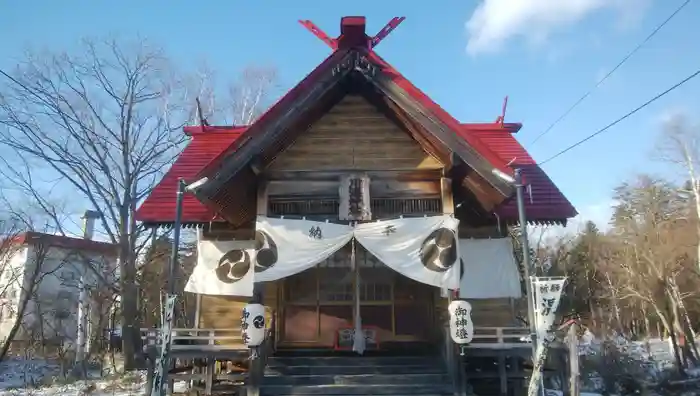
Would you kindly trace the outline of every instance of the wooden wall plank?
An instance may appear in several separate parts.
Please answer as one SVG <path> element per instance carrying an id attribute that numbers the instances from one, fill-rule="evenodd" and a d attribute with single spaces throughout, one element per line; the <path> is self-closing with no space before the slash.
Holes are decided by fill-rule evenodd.
<path id="1" fill-rule="evenodd" d="M 244 297 L 207 295 L 202 295 L 199 316 L 199 328 L 216 329 L 240 328 L 242 311 L 250 298 Z M 277 309 L 277 282 L 265 282 L 264 301 L 266 316 L 266 321 L 268 324 L 272 323 L 273 314 Z M 244 346 L 241 339 L 235 339 L 220 343 L 231 346 Z"/>
<path id="2" fill-rule="evenodd" d="M 472 306 L 472 318 L 475 327 L 503 327 L 522 326 L 517 322 L 514 308 L 509 298 L 499 298 L 497 299 L 466 299 Z M 447 310 L 448 303 L 446 298 L 436 298 L 436 318 L 438 318 L 438 323 L 446 323 L 449 317 Z"/>
<path id="3" fill-rule="evenodd" d="M 359 96 L 348 95 L 284 151 L 267 168 L 274 171 L 325 170 L 341 169 L 356 170 L 434 169 L 440 169 L 445 166 L 434 157 L 423 150 L 420 144 L 363 98 Z"/>

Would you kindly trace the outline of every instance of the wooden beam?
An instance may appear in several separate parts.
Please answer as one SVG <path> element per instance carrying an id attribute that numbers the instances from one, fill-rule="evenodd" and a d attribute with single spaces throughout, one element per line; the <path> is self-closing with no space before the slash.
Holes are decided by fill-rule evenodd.
<path id="1" fill-rule="evenodd" d="M 351 69 L 345 69 L 337 71 L 332 66 L 323 70 L 314 70 L 316 82 L 300 90 L 301 84 L 293 89 L 258 120 L 245 132 L 244 137 L 250 136 L 250 140 L 233 152 L 227 152 L 220 160 L 215 174 L 209 182 L 194 193 L 201 199 L 210 199 L 214 200 L 238 172 L 247 165 L 253 156 L 260 153 L 273 141 L 278 140 L 279 136 L 287 131 L 289 125 L 300 118 L 308 106 L 317 102 L 341 80 L 349 73 Z M 352 57 L 352 52 L 332 54 L 336 64 L 342 64 Z M 214 173 L 213 169 L 207 171 Z"/>
<path id="2" fill-rule="evenodd" d="M 474 171 L 472 171 L 464 177 L 462 185 L 470 190 L 475 196 L 485 211 L 490 212 L 492 211 L 494 207 L 503 202 L 503 201 L 509 197 L 505 197 L 499 192 L 487 181 L 480 175 Z"/>
<path id="3" fill-rule="evenodd" d="M 337 170 L 309 171 L 290 171 L 280 170 L 278 171 L 266 170 L 263 175 L 269 182 L 286 181 L 293 180 L 297 182 L 312 181 L 319 181 L 338 182 L 341 176 L 347 173 L 357 172 L 357 170 L 349 169 L 339 169 Z M 378 180 L 417 181 L 436 181 L 440 179 L 442 170 L 436 169 L 413 169 L 411 170 L 398 170 L 364 171 L 371 179 L 373 183 Z"/>
<path id="4" fill-rule="evenodd" d="M 404 110 L 408 117 L 424 127 L 434 137 L 440 141 L 440 146 L 447 147 L 456 154 L 479 173 L 504 197 L 508 197 L 514 192 L 514 188 L 508 183 L 491 174 L 496 164 L 492 164 L 473 148 L 456 135 L 456 131 L 452 130 L 440 120 L 435 117 L 431 111 L 410 97 L 405 91 L 395 84 L 391 76 L 379 72 L 369 80 L 391 101 Z"/>
<path id="5" fill-rule="evenodd" d="M 268 209 L 268 185 L 269 187 L 268 181 L 263 179 L 259 179 L 258 184 L 256 206 L 256 214 L 259 216 L 266 216 Z"/>
<path id="6" fill-rule="evenodd" d="M 442 204 L 443 213 L 448 214 L 454 214 L 455 207 L 452 189 L 452 180 L 443 176 L 440 180 L 440 184 Z"/>
<path id="7" fill-rule="evenodd" d="M 339 180 L 302 180 L 288 179 L 286 180 L 274 180 L 269 182 L 268 187 L 268 200 L 271 198 L 309 198 L 322 199 L 326 198 L 333 199 L 338 198 Z M 370 190 L 370 196 L 373 198 L 433 198 L 441 196 L 441 188 L 439 179 L 431 180 L 404 181 L 391 179 L 371 179 Z"/>

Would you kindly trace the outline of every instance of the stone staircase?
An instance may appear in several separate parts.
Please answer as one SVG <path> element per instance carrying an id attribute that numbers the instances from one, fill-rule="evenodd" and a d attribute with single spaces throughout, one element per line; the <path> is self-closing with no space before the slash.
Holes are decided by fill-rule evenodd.
<path id="1" fill-rule="evenodd" d="M 261 390 L 261 396 L 304 395 L 407 395 L 440 396 L 453 395 L 452 385 L 439 358 L 435 356 L 360 356 L 349 354 L 339 356 L 319 356 L 303 355 L 270 357 Z"/>

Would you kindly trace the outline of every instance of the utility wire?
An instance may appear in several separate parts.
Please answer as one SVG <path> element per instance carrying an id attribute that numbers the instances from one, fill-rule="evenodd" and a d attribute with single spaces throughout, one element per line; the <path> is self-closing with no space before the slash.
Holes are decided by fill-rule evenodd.
<path id="1" fill-rule="evenodd" d="M 533 139 L 529 145 L 530 146 L 534 145 L 538 140 L 548 133 L 556 126 L 587 98 L 600 86 L 617 70 L 625 63 L 640 49 L 648 42 L 669 22 L 684 8 L 692 1 L 690 0 L 686 0 L 668 17 L 657 27 L 641 42 L 630 52 L 612 69 L 590 89 L 567 109 L 562 115 L 553 122 L 541 133 Z"/>
<path id="2" fill-rule="evenodd" d="M 700 75 L 700 69 L 699 69 L 684 79 L 662 92 L 658 94 L 651 99 L 602 128 L 592 134 L 568 147 L 545 160 L 538 165 L 543 165 L 547 163 L 600 134 L 636 113 L 657 100 L 681 86 L 692 79 Z"/>

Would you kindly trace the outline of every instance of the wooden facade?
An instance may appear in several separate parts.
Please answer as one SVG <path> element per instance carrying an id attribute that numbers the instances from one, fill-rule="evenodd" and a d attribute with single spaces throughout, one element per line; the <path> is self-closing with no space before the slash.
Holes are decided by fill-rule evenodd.
<path id="1" fill-rule="evenodd" d="M 525 206 L 529 221 L 538 224 L 563 224 L 578 213 L 514 137 L 523 125 L 504 122 L 505 109 L 495 122 L 465 123 L 456 120 L 373 50 L 404 18 L 394 18 L 375 36 L 367 35 L 365 17 L 343 17 L 338 38 L 331 38 L 310 21 L 299 21 L 333 50 L 331 54 L 251 125 L 211 126 L 202 118 L 200 125 L 183 128 L 192 140 L 136 212 L 136 219 L 151 227 L 181 225 L 199 228 L 202 238 L 249 241 L 256 236 L 256 216 L 299 218 L 331 222 L 370 221 L 408 216 L 452 215 L 459 220 L 459 238 L 507 237 L 507 227 L 519 221 L 519 209 L 514 199 L 513 168 L 517 168 L 530 189 Z M 413 281 L 388 268 L 357 243 L 351 243 L 314 267 L 289 277 L 255 286 L 253 298 L 198 295 L 195 329 L 175 329 L 173 357 L 206 359 L 206 394 L 211 394 L 217 361 L 238 362 L 247 367 L 246 391 L 249 396 L 259 396 L 269 357 L 312 360 L 334 348 L 339 329 L 352 329 L 358 303 L 363 326 L 373 328 L 383 355 L 407 354 L 423 355 L 425 346 L 444 363 L 451 387 L 426 390 L 426 394 L 467 394 L 466 366 L 484 356 L 497 359 L 468 374 L 470 378 L 497 378 L 501 394 L 508 394 L 508 381 L 524 379 L 517 357 L 531 355 L 531 346 L 521 340 L 530 333 L 520 320 L 526 302 L 507 298 L 471 300 L 474 335 L 465 355 L 449 337 L 447 307 L 454 294 L 446 296 L 437 288 Z M 249 351 L 240 338 L 240 319 L 243 307 L 251 301 L 264 303 L 270 331 L 261 346 Z M 318 390 L 295 392 L 294 386 L 308 380 L 337 384 L 336 373 L 325 376 L 286 374 L 290 381 L 280 386 L 280 377 L 270 378 L 270 387 L 291 386 L 289 394 L 321 394 Z M 357 374 L 369 387 L 342 394 L 373 394 L 391 375 L 382 375 L 368 382 L 364 372 Z M 176 205 L 175 193 L 184 181 L 199 186 L 189 190 Z M 412 394 L 421 387 L 409 380 L 398 394 Z M 349 367 L 343 357 L 335 356 L 337 367 Z M 350 191 L 362 191 L 353 203 L 348 198 Z M 400 381 L 416 369 L 407 365 Z M 491 369 L 498 366 L 498 373 L 485 373 Z M 430 376 L 420 380 L 434 383 Z"/>
<path id="2" fill-rule="evenodd" d="M 341 175 L 358 172 L 369 174 L 371 178 L 371 206 L 375 218 L 389 218 L 401 215 L 431 215 L 455 212 L 453 181 L 446 177 L 445 165 L 396 123 L 380 112 L 360 95 L 347 95 L 315 122 L 265 167 L 258 177 L 258 194 L 256 213 L 261 214 L 338 220 L 339 182 Z M 350 245 L 316 267 L 283 280 L 265 283 L 263 300 L 275 328 L 276 345 L 283 348 L 332 348 L 338 328 L 352 327 L 354 314 L 355 272 L 359 270 L 361 311 L 364 326 L 376 328 L 381 343 L 421 342 L 434 343 L 441 337 L 448 301 L 437 288 L 415 282 L 391 270 L 357 244 L 355 271 L 350 265 Z M 240 312 L 248 299 L 216 296 L 201 296 L 198 324 L 200 328 L 233 328 L 239 325 Z M 514 303 L 508 299 L 472 300 L 475 321 L 480 326 L 515 326 Z M 503 233 L 496 222 L 478 227 L 470 226 L 470 217 L 461 219 L 460 236 L 495 237 Z M 211 238 L 230 238 L 234 234 L 225 229 L 207 231 L 205 235 Z M 241 341 L 225 341 L 235 345 Z"/>

